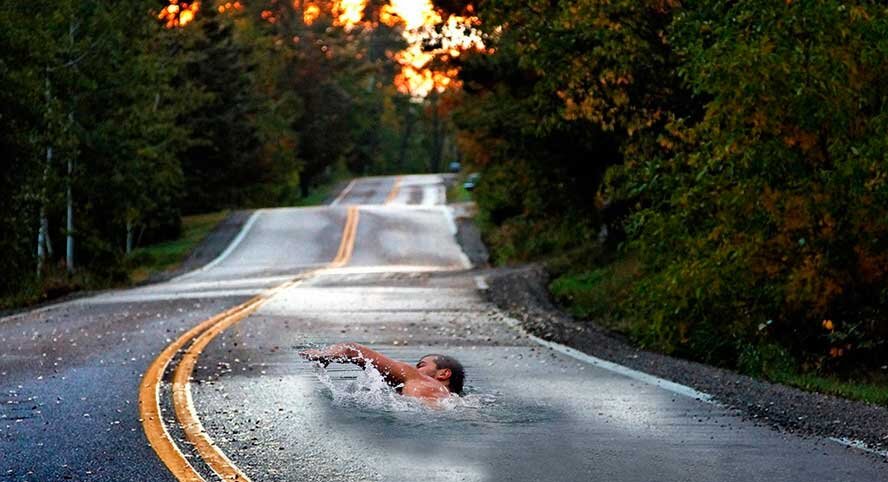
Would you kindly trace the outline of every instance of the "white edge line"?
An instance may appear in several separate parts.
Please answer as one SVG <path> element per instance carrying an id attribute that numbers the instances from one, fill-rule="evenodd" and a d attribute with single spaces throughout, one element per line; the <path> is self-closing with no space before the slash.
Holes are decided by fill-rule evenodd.
<path id="1" fill-rule="evenodd" d="M 859 440 L 842 437 L 829 437 L 828 440 L 844 446 L 856 449 L 869 453 L 883 457 L 888 458 L 888 450 L 880 450 L 871 448 L 864 442 Z"/>
<path id="2" fill-rule="evenodd" d="M 542 339 L 526 332 L 518 321 L 505 316 L 506 323 L 521 332 L 535 342 L 578 360 L 603 369 L 661 388 L 674 393 L 715 405 L 720 405 L 711 395 L 696 390 L 690 387 L 667 380 L 614 363 L 597 358 L 561 344 Z M 844 437 L 827 437 L 827 440 L 847 447 L 856 449 L 888 459 L 888 450 L 881 450 L 872 448 L 863 441 Z M 475 280 L 478 285 L 479 289 L 487 289 L 480 286 L 484 279 L 480 276 L 476 276 Z"/>
<path id="3" fill-rule="evenodd" d="M 11 322 L 15 320 L 26 316 L 39 314 L 51 310 L 57 309 L 66 306 L 72 305 L 82 300 L 78 298 L 78 299 L 63 301 L 51 304 L 30 310 L 5 316 L 5 317 L 0 318 L 0 323 Z"/>
<path id="4" fill-rule="evenodd" d="M 460 258 L 462 265 L 463 268 L 467 270 L 472 268 L 473 266 L 470 260 L 466 254 L 462 251 L 461 246 L 460 249 Z"/>
<path id="5" fill-rule="evenodd" d="M 443 213 L 449 227 L 452 236 L 456 236 L 458 232 L 458 229 L 452 209 L 445 205 L 439 205 L 438 207 Z M 462 248 L 457 241 L 456 243 L 459 250 L 460 260 L 464 269 L 471 269 L 473 266 L 469 258 L 462 249 Z"/>
<path id="6" fill-rule="evenodd" d="M 710 395 L 692 388 L 608 361 L 592 356 L 561 344 L 545 340 L 526 332 L 519 322 L 509 317 L 503 317 L 506 323 L 521 332 L 536 343 L 583 362 L 644 383 L 649 384 L 680 395 L 699 400 L 706 403 L 718 405 L 717 401 Z"/>
<path id="7" fill-rule="evenodd" d="M 222 253 L 209 264 L 166 281 L 165 283 L 186 279 L 197 273 L 204 271 L 219 263 L 233 251 L 246 235 L 247 231 L 258 216 L 262 210 L 257 210 L 251 216 L 241 229 L 237 236 Z M 48 305 L 18 313 L 12 314 L 4 317 L 0 317 L 0 323 L 10 322 L 23 317 L 37 314 L 67 306 L 88 303 L 94 298 L 103 296 L 107 292 L 102 292 L 87 297 L 53 303 Z"/>
<path id="8" fill-rule="evenodd" d="M 458 232 L 458 229 L 452 209 L 445 205 L 439 205 L 439 208 L 443 213 L 447 221 L 451 234 L 455 236 Z"/>
<path id="9" fill-rule="evenodd" d="M 350 192 L 357 180 L 358 179 L 353 179 L 339 195 L 334 201 L 330 203 L 330 206 L 335 206 L 339 204 L 345 197 Z"/>
<path id="10" fill-rule="evenodd" d="M 485 279 L 484 276 L 479 275 L 474 277 L 474 280 L 476 285 L 479 290 L 485 291 L 489 289 L 489 285 L 487 284 Z"/>
<path id="11" fill-rule="evenodd" d="M 209 263 L 198 269 L 185 273 L 170 280 L 167 282 L 174 282 L 189 278 L 199 273 L 203 272 L 212 268 L 229 256 L 238 246 L 246 236 L 259 216 L 265 210 L 261 210 L 254 211 L 246 223 L 242 227 L 239 233 L 235 238 L 222 253 Z"/>

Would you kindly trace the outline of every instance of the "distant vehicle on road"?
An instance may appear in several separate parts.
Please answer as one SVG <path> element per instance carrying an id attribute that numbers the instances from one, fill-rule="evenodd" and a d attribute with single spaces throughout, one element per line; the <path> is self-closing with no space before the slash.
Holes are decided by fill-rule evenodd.
<path id="1" fill-rule="evenodd" d="M 461 163 L 456 161 L 449 163 L 449 168 L 450 172 L 455 173 L 459 172 L 461 169 Z"/>
<path id="2" fill-rule="evenodd" d="M 477 184 L 480 179 L 480 173 L 473 173 L 468 176 L 466 180 L 463 184 L 464 189 L 468 191 L 473 191 Z"/>

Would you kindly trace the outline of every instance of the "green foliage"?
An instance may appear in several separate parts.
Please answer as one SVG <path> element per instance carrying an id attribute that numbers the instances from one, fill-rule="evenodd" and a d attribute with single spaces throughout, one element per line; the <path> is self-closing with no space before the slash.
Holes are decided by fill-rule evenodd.
<path id="1" fill-rule="evenodd" d="M 888 379 L 884 375 L 880 377 L 867 378 L 860 380 L 848 380 L 833 376 L 821 376 L 809 373 L 786 372 L 782 374 L 774 374 L 768 377 L 772 381 L 797 387 L 804 390 L 824 393 L 884 406 L 888 405 Z"/>
<path id="2" fill-rule="evenodd" d="M 183 34 L 191 37 L 188 47 L 191 55 L 183 73 L 206 98 L 196 109 L 180 117 L 180 123 L 188 125 L 193 132 L 193 139 L 183 157 L 182 166 L 187 186 L 184 207 L 187 213 L 205 212 L 213 209 L 243 205 L 247 199 L 246 188 L 261 182 L 266 171 L 258 165 L 260 142 L 255 124 L 260 100 L 252 86 L 250 49 L 235 38 L 234 25 L 230 19 L 211 8 L 196 21 L 196 29 L 185 30 Z"/>
<path id="3" fill-rule="evenodd" d="M 756 344 L 747 343 L 740 345 L 737 369 L 742 373 L 753 376 L 766 377 L 773 379 L 787 377 L 795 372 L 798 363 L 784 348 L 772 342 L 763 341 Z"/>
<path id="4" fill-rule="evenodd" d="M 94 271 L 77 277 L 83 280 L 119 277 L 118 266 L 126 222 L 149 228 L 178 225 L 178 213 L 175 209 L 178 165 L 175 133 L 183 131 L 172 123 L 178 111 L 165 86 L 175 71 L 175 62 L 165 61 L 162 47 L 168 39 L 155 23 L 140 21 L 153 1 L 129 0 L 112 9 L 102 2 L 6 2 L 0 10 L 0 42 L 4 44 L 0 73 L 5 83 L 2 115 L 4 152 L 11 161 L 2 178 L 12 184 L 2 190 L 3 247 L 8 254 L 2 263 L 18 276 L 4 277 L 0 294 L 42 286 L 57 292 L 47 280 L 55 276 L 56 259 L 64 256 L 65 236 L 70 234 L 75 239 L 75 266 Z M 42 212 L 47 222 L 43 281 L 36 280 L 35 245 Z M 71 188 L 75 230 L 69 233 L 60 228 L 66 223 L 66 189 Z M 168 137 L 173 146 L 162 150 L 149 144 Z M 156 91 L 158 107 L 150 110 L 142 106 L 154 100 Z"/>
<path id="5" fill-rule="evenodd" d="M 29 274 L 34 272 L 34 254 L 30 240 L 36 239 L 37 181 L 41 177 L 42 171 L 39 164 L 29 160 L 38 159 L 40 154 L 37 144 L 33 140 L 39 136 L 42 115 L 39 108 L 41 79 L 35 69 L 19 69 L 19 62 L 33 55 L 26 26 L 16 21 L 21 10 L 5 5 L 0 7 L 0 50 L 3 54 L 0 58 L 0 82 L 3 86 L 0 92 L 0 149 L 5 159 L 0 175 L 0 241 L 0 249 L 4 254 L 0 259 L 0 270 L 5 273 L 21 273 L 24 280 L 18 280 L 13 276 L 0 276 L 0 295 L 13 291 L 21 281 L 29 282 Z M 31 162 L 21 162 L 26 158 Z"/>
<path id="6" fill-rule="evenodd" d="M 133 251 L 127 258 L 127 265 L 130 282 L 139 282 L 145 280 L 153 273 L 167 271 L 177 267 L 202 240 L 209 234 L 211 230 L 228 216 L 228 210 L 200 215 L 186 216 L 182 217 L 182 235 L 176 239 L 142 247 Z"/>
<path id="7" fill-rule="evenodd" d="M 682 14 L 672 27 L 672 40 L 685 60 L 680 71 L 686 83 L 706 102 L 703 120 L 677 128 L 687 143 L 672 156 L 653 159 L 630 184 L 643 185 L 651 207 L 639 210 L 631 220 L 635 246 L 642 252 L 651 283 L 642 283 L 635 299 L 639 314 L 659 321 L 645 337 L 651 344 L 668 348 L 691 347 L 690 333 L 706 329 L 733 340 L 750 339 L 764 320 L 774 320 L 770 335 L 796 353 L 813 352 L 812 363 L 824 363 L 830 342 L 820 322 L 827 318 L 846 325 L 866 316 L 860 308 L 878 305 L 885 286 L 886 224 L 882 223 L 886 210 L 884 140 L 886 87 L 881 80 L 886 73 L 888 19 L 880 7 L 842 2 L 778 3 L 762 1 L 727 6 L 717 2 L 702 2 Z M 886 327 L 872 322 L 844 347 L 862 359 L 877 357 L 875 348 L 884 344 Z M 737 359 L 729 349 L 723 359 Z"/>
<path id="8" fill-rule="evenodd" d="M 541 75 L 519 65 L 521 33 L 508 30 L 496 41 L 497 56 L 476 55 L 466 60 L 462 70 L 468 98 L 455 113 L 454 120 L 460 131 L 460 146 L 466 157 L 467 169 L 481 173 L 481 180 L 473 194 L 481 210 L 480 214 L 496 260 L 522 260 L 556 250 L 573 249 L 594 239 L 601 222 L 595 204 L 597 191 L 607 167 L 619 160 L 613 137 L 584 119 L 558 123 L 560 102 L 556 93 L 548 91 Z"/>
<path id="9" fill-rule="evenodd" d="M 606 326 L 624 333 L 629 333 L 632 328 L 624 314 L 626 309 L 622 304 L 627 298 L 638 275 L 638 263 L 630 259 L 611 263 L 601 267 L 587 271 L 569 271 L 557 277 L 551 282 L 549 289 L 556 300 L 575 316 L 584 319 L 596 319 Z"/>
<path id="10" fill-rule="evenodd" d="M 484 174 L 476 196 L 488 236 L 499 261 L 558 256 L 560 252 L 587 253 L 581 246 L 598 243 L 594 233 L 602 222 L 608 231 L 597 266 L 569 270 L 552 285 L 553 292 L 582 316 L 619 316 L 626 331 L 643 346 L 762 374 L 784 371 L 789 363 L 808 371 L 846 372 L 856 367 L 877 365 L 888 340 L 888 325 L 883 321 L 888 295 L 888 196 L 886 146 L 888 43 L 888 10 L 874 2 L 738 2 L 604 1 L 524 2 L 496 0 L 483 3 L 478 12 L 485 24 L 503 26 L 490 38 L 497 53 L 484 59 L 469 59 L 464 71 L 466 101 L 457 118 L 464 153 Z M 594 174 L 583 183 L 548 183 L 540 180 L 582 178 L 572 161 Z M 632 276 L 617 276 L 618 265 L 637 261 Z M 560 239 L 570 222 L 578 224 L 575 235 Z"/>
<path id="11" fill-rule="evenodd" d="M 471 202 L 473 198 L 471 192 L 465 189 L 463 185 L 465 181 L 465 176 L 460 176 L 457 181 L 448 187 L 446 198 L 448 203 L 458 203 Z"/>
<path id="12" fill-rule="evenodd" d="M 308 26 L 292 3 L 245 2 L 244 8 L 221 13 L 208 1 L 186 28 L 165 29 L 155 16 L 166 3 L 155 0 L 127 0 L 111 3 L 94 0 L 13 0 L 0 4 L 0 124 L 0 148 L 9 162 L 0 175 L 0 247 L 4 253 L 0 269 L 17 275 L 0 277 L 0 296 L 26 293 L 21 299 L 40 299 L 57 284 L 73 288 L 123 280 L 128 250 L 180 237 L 181 214 L 214 211 L 224 208 L 305 204 L 316 188 L 352 173 L 399 172 L 403 169 L 428 170 L 429 139 L 448 139 L 449 113 L 440 108 L 431 116 L 428 103 L 410 101 L 391 86 L 395 64 L 385 52 L 401 48 L 401 34 L 385 27 L 373 30 L 332 28 L 328 16 Z M 65 243 L 68 235 L 74 242 L 74 273 L 67 284 L 48 281 L 65 271 Z M 73 215 L 71 232 L 66 231 L 69 187 Z M 39 257 L 37 243 L 41 225 L 46 227 Z M 262 12 L 267 9 L 276 17 L 273 23 Z"/>

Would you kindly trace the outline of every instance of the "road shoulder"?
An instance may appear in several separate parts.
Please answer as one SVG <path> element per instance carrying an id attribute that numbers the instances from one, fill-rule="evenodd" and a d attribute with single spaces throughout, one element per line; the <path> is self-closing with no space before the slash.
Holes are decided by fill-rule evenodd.
<path id="1" fill-rule="evenodd" d="M 145 282 L 139 284 L 138 286 L 158 283 L 167 281 L 192 271 L 198 270 L 214 260 L 224 251 L 241 231 L 253 212 L 252 210 L 238 210 L 232 212 L 215 226 L 191 251 L 180 265 L 172 270 L 152 274 Z"/>
<path id="2" fill-rule="evenodd" d="M 543 339 L 563 344 L 588 354 L 688 386 L 711 395 L 722 404 L 736 410 L 745 417 L 789 433 L 862 441 L 872 450 L 883 453 L 888 447 L 888 408 L 801 390 L 752 378 L 732 371 L 638 349 L 621 336 L 599 327 L 592 321 L 577 321 L 559 309 L 550 301 L 546 288 L 548 277 L 543 267 L 536 265 L 485 270 L 481 273 L 489 287 L 486 291 L 489 300 L 510 316 L 520 321 L 525 330 Z"/>
<path id="3" fill-rule="evenodd" d="M 880 453 L 888 463 L 888 408 L 828 395 L 810 392 L 745 376 L 732 371 L 637 348 L 621 335 L 599 326 L 592 320 L 577 320 L 553 304 L 548 292 L 549 276 L 543 266 L 533 264 L 504 268 L 490 268 L 478 270 L 488 300 L 509 316 L 519 321 L 526 331 L 545 340 L 562 344 L 587 354 L 687 386 L 710 395 L 721 404 L 736 410 L 744 417 L 789 433 L 832 438 L 847 444 L 864 443 L 867 449 Z M 463 209 L 456 217 L 459 230 L 457 240 L 475 266 L 487 266 L 488 254 L 470 210 Z"/>
<path id="4" fill-rule="evenodd" d="M 165 282 L 189 272 L 197 270 L 211 262 L 223 252 L 240 232 L 252 214 L 253 210 L 240 210 L 232 212 L 209 232 L 206 237 L 195 246 L 178 267 L 172 270 L 154 273 L 146 280 L 136 284 L 101 290 L 88 290 L 76 291 L 64 296 L 24 307 L 0 311 L 0 321 L 10 318 L 15 318 L 22 314 L 50 309 L 76 300 L 90 297 L 118 289 L 145 286 Z"/>

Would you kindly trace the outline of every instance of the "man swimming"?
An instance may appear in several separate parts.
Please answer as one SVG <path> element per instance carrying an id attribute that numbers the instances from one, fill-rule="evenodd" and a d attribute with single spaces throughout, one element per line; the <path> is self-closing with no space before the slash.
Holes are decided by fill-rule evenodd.
<path id="1" fill-rule="evenodd" d="M 388 384 L 396 388 L 401 394 L 429 401 L 437 401 L 462 392 L 464 379 L 464 367 L 455 359 L 448 356 L 433 354 L 422 357 L 415 366 L 408 363 L 394 360 L 371 349 L 356 343 L 341 343 L 332 345 L 320 350 L 309 350 L 299 353 L 304 358 L 322 363 L 325 367 L 330 362 L 355 364 L 363 368 L 369 364 L 380 373 Z"/>

